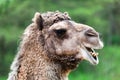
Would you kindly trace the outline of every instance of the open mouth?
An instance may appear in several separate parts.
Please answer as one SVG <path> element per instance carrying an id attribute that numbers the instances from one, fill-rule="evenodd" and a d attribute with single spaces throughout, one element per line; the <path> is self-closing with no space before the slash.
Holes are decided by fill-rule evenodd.
<path id="1" fill-rule="evenodd" d="M 88 50 L 86 51 L 90 51 L 89 52 L 96 61 L 97 59 L 98 53 L 95 53 L 94 49 L 88 47 L 84 47 Z"/>
<path id="2" fill-rule="evenodd" d="M 98 59 L 98 53 L 96 53 L 94 49 L 88 47 L 84 47 L 86 48 L 89 59 L 87 60 L 89 61 L 93 64 L 98 64 L 99 60 Z"/>

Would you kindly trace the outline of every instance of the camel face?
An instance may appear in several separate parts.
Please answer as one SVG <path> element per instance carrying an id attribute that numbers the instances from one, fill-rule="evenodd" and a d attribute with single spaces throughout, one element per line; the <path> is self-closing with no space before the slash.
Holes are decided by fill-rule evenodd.
<path id="1" fill-rule="evenodd" d="M 84 59 L 88 61 L 93 64 L 98 64 L 99 61 L 97 55 L 99 54 L 95 52 L 94 49 L 101 49 L 103 46 L 103 44 L 99 37 L 99 33 L 95 31 L 92 27 L 82 24 L 77 23 L 69 20 L 64 20 L 66 21 L 62 21 L 54 24 L 48 29 L 48 33 L 46 35 L 46 39 L 49 45 L 46 45 L 50 47 L 49 51 L 50 53 L 54 53 L 58 56 L 64 55 L 65 56 L 73 56 L 73 60 L 80 59 L 78 60 Z"/>
<path id="2" fill-rule="evenodd" d="M 104 47 L 102 46 L 104 46 L 102 41 L 100 40 L 99 33 L 97 32 L 91 27 L 87 25 L 74 23 L 75 27 L 78 32 L 77 38 L 78 36 L 78 42 L 80 46 L 79 50 L 79 54 L 77 56 L 79 59 L 81 57 L 86 60 L 93 64 L 98 64 L 99 63 L 98 54 L 94 49 L 100 49 Z"/>

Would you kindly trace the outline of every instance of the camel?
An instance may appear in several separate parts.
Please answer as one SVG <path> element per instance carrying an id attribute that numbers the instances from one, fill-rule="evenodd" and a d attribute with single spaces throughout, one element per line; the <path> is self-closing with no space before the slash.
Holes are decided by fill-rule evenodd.
<path id="1" fill-rule="evenodd" d="M 85 60 L 89 62 L 94 65 L 98 64 L 99 63 L 98 54 L 99 53 L 95 52 L 95 49 L 99 49 L 103 48 L 103 43 L 100 39 L 99 34 L 95 29 L 87 25 L 75 22 L 76 21 L 72 21 L 68 14 L 69 13 L 64 12 L 64 13 L 57 11 L 55 12 L 50 12 L 42 13 L 36 12 L 32 20 L 33 21 L 25 30 L 22 37 L 17 55 L 16 55 L 14 60 L 11 66 L 11 70 L 9 74 L 9 76 L 7 80 L 68 80 L 68 76 L 70 72 L 76 68 L 80 62 L 80 61 Z"/>

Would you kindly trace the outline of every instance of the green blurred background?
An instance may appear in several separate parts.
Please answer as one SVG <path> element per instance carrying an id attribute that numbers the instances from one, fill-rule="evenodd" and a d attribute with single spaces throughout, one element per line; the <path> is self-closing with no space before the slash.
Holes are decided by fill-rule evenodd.
<path id="1" fill-rule="evenodd" d="M 86 24 L 91 26 L 97 30 L 102 36 L 103 37 L 101 37 L 105 45 L 104 49 L 97 51 L 100 53 L 99 56 L 100 62 L 98 65 L 94 66 L 90 64 L 90 63 L 86 61 L 82 61 L 78 68 L 72 72 L 69 76 L 70 80 L 120 80 L 120 1 L 118 0 L 0 0 L 0 80 L 6 80 L 8 75 L 10 65 L 13 60 L 14 57 L 17 52 L 17 48 L 19 44 L 20 40 L 20 36 L 21 36 L 24 30 L 31 22 L 32 17 L 33 17 L 35 12 L 37 12 L 37 11 L 42 13 L 48 11 L 54 11 L 58 10 L 62 12 L 66 11 L 67 12 L 68 12 L 72 19 L 73 20 L 77 22 Z"/>

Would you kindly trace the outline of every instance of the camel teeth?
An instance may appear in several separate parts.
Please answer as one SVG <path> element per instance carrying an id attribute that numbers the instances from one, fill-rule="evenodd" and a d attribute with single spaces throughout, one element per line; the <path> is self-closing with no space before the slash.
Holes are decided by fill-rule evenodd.
<path id="1" fill-rule="evenodd" d="M 94 56 L 96 56 L 95 52 L 93 55 Z"/>
<path id="2" fill-rule="evenodd" d="M 95 55 L 95 53 L 92 53 L 92 55 Z"/>
<path id="3" fill-rule="evenodd" d="M 93 56 L 97 56 L 99 54 L 97 53 L 92 53 Z"/>

